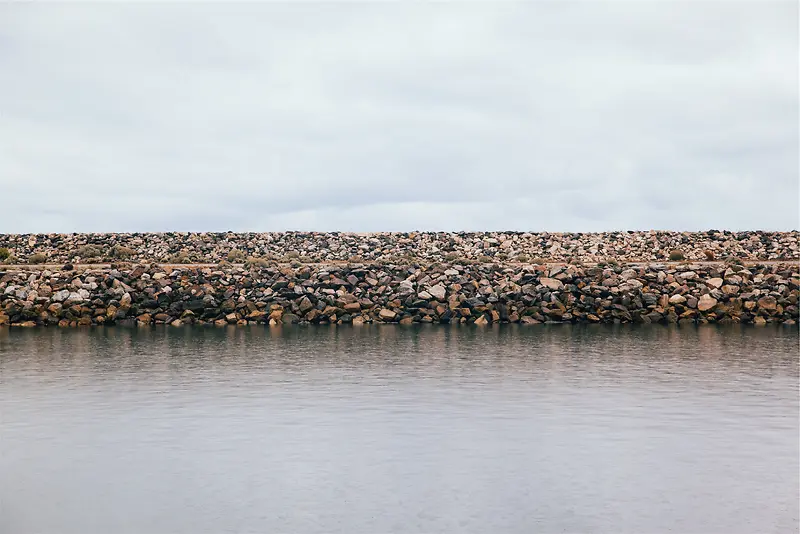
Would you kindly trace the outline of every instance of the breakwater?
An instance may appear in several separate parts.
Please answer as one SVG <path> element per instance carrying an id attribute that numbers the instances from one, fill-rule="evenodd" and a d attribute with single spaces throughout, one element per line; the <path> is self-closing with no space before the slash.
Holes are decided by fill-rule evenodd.
<path id="1" fill-rule="evenodd" d="M 59 268 L 33 267 L 0 269 L 0 325 L 36 326 L 40 325 L 77 326 L 120 324 L 150 325 L 226 324 L 429 323 L 461 323 L 481 325 L 496 323 L 696 323 L 797 324 L 800 281 L 797 262 L 746 265 L 718 263 L 641 264 L 555 265 L 479 263 L 385 264 L 354 263 L 306 265 L 296 262 L 290 265 L 263 265 L 175 266 L 152 264 L 76 268 L 69 264 Z"/>

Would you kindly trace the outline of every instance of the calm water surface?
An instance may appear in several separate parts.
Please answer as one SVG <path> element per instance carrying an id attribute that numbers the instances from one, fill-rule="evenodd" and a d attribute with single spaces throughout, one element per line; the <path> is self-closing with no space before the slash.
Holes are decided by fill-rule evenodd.
<path id="1" fill-rule="evenodd" d="M 184 329 L 0 330 L 0 533 L 35 533 L 410 532 L 666 532 L 731 533 L 798 532 L 798 335 L 796 329 L 545 327 L 495 329 L 367 327 Z"/>

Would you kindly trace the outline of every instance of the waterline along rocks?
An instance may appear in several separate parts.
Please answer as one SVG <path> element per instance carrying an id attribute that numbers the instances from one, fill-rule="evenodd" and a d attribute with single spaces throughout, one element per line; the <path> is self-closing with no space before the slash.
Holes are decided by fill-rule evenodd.
<path id="1" fill-rule="evenodd" d="M 34 326 L 39 325 L 79 326 L 118 324 L 151 325 L 228 324 L 453 323 L 484 325 L 499 323 L 698 323 L 797 324 L 800 281 L 797 262 L 744 265 L 719 263 L 562 265 L 455 263 L 399 264 L 262 265 L 201 267 L 150 264 L 77 268 L 19 267 L 0 269 L 0 325 Z"/>
<path id="2" fill-rule="evenodd" d="M 718 261 L 733 258 L 750 261 L 800 260 L 800 232 L 771 232 L 755 231 L 735 232 L 711 230 L 704 232 L 659 232 L 549 233 L 509 232 L 452 233 L 446 232 L 376 233 L 371 234 L 300 232 L 260 233 L 117 233 L 93 234 L 0 234 L 0 263 L 101 263 L 120 260 L 179 264 L 215 264 L 222 260 L 241 263 L 248 258 L 282 262 L 299 261 L 305 263 L 361 261 L 395 263 L 430 262 L 496 262 L 509 263 L 581 261 L 586 263 L 614 260 L 619 262 L 690 261 Z"/>

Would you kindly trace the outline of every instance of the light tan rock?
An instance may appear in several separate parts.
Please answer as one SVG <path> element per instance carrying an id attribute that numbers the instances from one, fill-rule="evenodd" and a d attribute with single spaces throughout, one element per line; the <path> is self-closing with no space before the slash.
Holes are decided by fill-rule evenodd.
<path id="1" fill-rule="evenodd" d="M 379 317 L 383 320 L 388 321 L 393 320 L 395 319 L 397 315 L 394 311 L 384 308 L 379 312 Z"/>
<path id="2" fill-rule="evenodd" d="M 554 278 L 542 277 L 539 281 L 540 285 L 552 290 L 558 290 L 563 288 L 564 286 L 563 282 Z"/>
<path id="3" fill-rule="evenodd" d="M 716 278 L 711 278 L 707 280 L 706 281 L 706 285 L 707 285 L 712 288 L 717 289 L 718 289 L 722 286 L 724 282 L 722 278 L 714 277 Z"/>
<path id="4" fill-rule="evenodd" d="M 711 295 L 706 294 L 701 296 L 698 302 L 698 311 L 706 311 L 712 309 L 717 304 L 717 300 L 710 296 Z"/>

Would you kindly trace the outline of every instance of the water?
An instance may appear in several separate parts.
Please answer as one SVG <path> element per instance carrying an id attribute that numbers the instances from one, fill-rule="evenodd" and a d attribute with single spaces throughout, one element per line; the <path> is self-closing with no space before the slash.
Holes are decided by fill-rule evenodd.
<path id="1" fill-rule="evenodd" d="M 364 327 L 181 329 L 0 330 L 0 533 L 390 532 L 747 532 L 796 532 L 798 528 L 798 334 L 794 329 L 621 327 L 400 328 Z"/>

